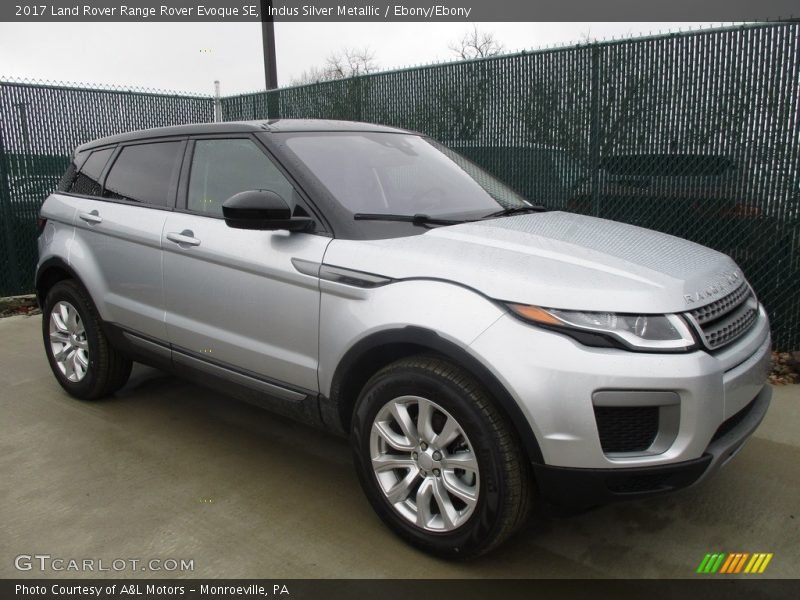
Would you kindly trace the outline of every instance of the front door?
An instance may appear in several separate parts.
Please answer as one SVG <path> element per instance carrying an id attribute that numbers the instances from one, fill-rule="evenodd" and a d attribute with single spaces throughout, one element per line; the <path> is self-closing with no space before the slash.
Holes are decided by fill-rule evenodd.
<path id="1" fill-rule="evenodd" d="M 183 354 L 195 360 L 277 384 L 314 392 L 317 388 L 318 341 L 320 292 L 318 278 L 298 272 L 292 259 L 321 263 L 330 238 L 316 233 L 291 233 L 287 231 L 254 231 L 228 228 L 222 217 L 222 203 L 231 196 L 245 190 L 266 189 L 277 193 L 295 206 L 296 211 L 304 211 L 302 200 L 290 181 L 251 137 L 202 139 L 190 141 L 189 158 L 190 172 L 182 187 L 185 197 L 178 200 L 179 209 L 167 216 L 162 238 L 167 332 L 177 360 Z"/>

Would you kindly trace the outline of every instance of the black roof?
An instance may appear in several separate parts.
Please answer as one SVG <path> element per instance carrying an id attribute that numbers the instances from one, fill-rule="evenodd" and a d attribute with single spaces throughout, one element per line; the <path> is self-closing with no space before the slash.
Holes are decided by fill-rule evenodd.
<path id="1" fill-rule="evenodd" d="M 79 146 L 76 151 L 81 151 L 100 146 L 130 141 L 163 137 L 188 135 L 253 132 L 306 132 L 323 131 L 328 132 L 361 131 L 393 133 L 414 133 L 403 129 L 380 125 L 360 122 L 316 119 L 276 119 L 270 120 L 238 121 L 182 125 L 154 128 L 119 134 L 98 139 Z"/>

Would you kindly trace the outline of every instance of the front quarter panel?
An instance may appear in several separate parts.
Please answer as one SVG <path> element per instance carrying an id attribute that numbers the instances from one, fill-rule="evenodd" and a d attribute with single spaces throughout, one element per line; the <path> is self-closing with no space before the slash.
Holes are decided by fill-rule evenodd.
<path id="1" fill-rule="evenodd" d="M 377 288 L 365 289 L 345 284 L 322 280 L 321 285 L 320 346 L 320 390 L 323 395 L 330 396 L 333 377 L 336 369 L 349 349 L 364 339 L 378 333 L 414 327 L 433 331 L 442 338 L 468 351 L 470 343 L 505 313 L 497 304 L 470 289 L 447 282 L 430 280 L 411 280 L 395 282 Z"/>

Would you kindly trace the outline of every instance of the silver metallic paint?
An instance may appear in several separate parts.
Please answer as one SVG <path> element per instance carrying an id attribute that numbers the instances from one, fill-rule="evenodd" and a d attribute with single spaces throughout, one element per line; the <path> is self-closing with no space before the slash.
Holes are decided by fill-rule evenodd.
<path id="1" fill-rule="evenodd" d="M 164 210 L 99 200 L 71 198 L 78 209 L 73 223 L 75 235 L 70 254 L 70 262 L 83 276 L 84 282 L 104 319 L 108 321 L 124 323 L 130 328 L 150 336 L 163 339 L 167 336 L 164 321 L 165 313 L 161 263 L 161 231 L 168 212 Z M 80 218 L 80 214 L 93 212 L 103 219 L 94 224 Z"/>
<path id="2" fill-rule="evenodd" d="M 453 281 L 499 300 L 561 309 L 634 313 L 670 313 L 686 311 L 685 295 L 728 278 L 730 273 L 740 271 L 732 259 L 716 251 L 679 238 L 621 223 L 563 212 L 549 212 L 508 217 L 433 229 L 421 235 L 379 240 L 335 240 L 326 253 L 325 262 L 396 279 L 427 278 Z"/>
<path id="3" fill-rule="evenodd" d="M 700 457 L 720 424 L 758 395 L 763 411 L 768 403 L 764 383 L 770 347 L 768 320 L 760 307 L 758 322 L 745 336 L 713 355 L 703 351 L 680 354 L 648 354 L 582 346 L 569 337 L 520 322 L 491 298 L 569 309 L 629 312 L 679 312 L 686 309 L 684 295 L 716 284 L 738 268 L 729 257 L 683 240 L 622 224 L 563 213 L 536 214 L 436 229 L 419 236 L 373 241 L 351 241 L 304 234 L 231 230 L 219 219 L 53 194 L 44 204 L 41 215 L 48 218 L 47 234 L 40 237 L 40 264 L 52 257 L 63 257 L 82 279 L 104 319 L 249 371 L 329 396 L 336 366 L 352 346 L 372 334 L 412 326 L 434 331 L 485 365 L 518 403 L 534 433 L 547 463 L 554 466 L 615 468 L 674 463 Z M 680 398 L 679 428 L 673 443 L 660 454 L 630 457 L 605 457 L 600 446 L 592 406 L 592 393 L 605 389 L 674 391 Z M 375 288 L 360 287 L 345 279 L 321 279 L 311 265 L 325 265 L 389 277 L 398 280 Z M 741 439 L 715 441 L 715 467 L 741 445 Z M 188 231 L 200 242 L 196 247 L 170 241 L 166 235 Z M 97 209 L 103 223 L 87 224 L 77 215 Z"/>
<path id="4" fill-rule="evenodd" d="M 318 278 L 297 271 L 292 263 L 293 258 L 320 263 L 331 238 L 311 234 L 274 231 L 233 230 L 221 219 L 176 212 L 168 215 L 164 227 L 163 277 L 165 286 L 167 339 L 173 344 L 209 358 L 306 389 L 317 390 L 319 313 L 320 295 Z M 169 233 L 188 231 L 201 243 L 195 247 L 167 240 Z"/>

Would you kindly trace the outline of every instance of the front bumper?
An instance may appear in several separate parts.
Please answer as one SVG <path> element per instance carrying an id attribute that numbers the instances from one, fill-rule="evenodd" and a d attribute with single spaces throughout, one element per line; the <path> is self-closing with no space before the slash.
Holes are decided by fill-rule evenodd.
<path id="1" fill-rule="evenodd" d="M 539 447 L 543 465 L 567 469 L 624 470 L 697 465 L 706 461 L 706 467 L 697 473 L 698 478 L 711 471 L 724 452 L 716 450 L 719 440 L 711 441 L 722 424 L 758 398 L 761 407 L 768 392 L 763 392 L 770 359 L 769 323 L 764 310 L 759 308 L 759 318 L 749 332 L 728 347 L 713 353 L 702 351 L 671 354 L 637 353 L 613 349 L 587 347 L 564 335 L 529 325 L 510 315 L 504 315 L 472 342 L 469 350 L 490 370 L 518 404 L 527 422 L 517 424 L 517 428 L 530 428 Z M 673 398 L 669 412 L 669 428 L 652 447 L 636 452 L 605 452 L 602 446 L 596 413 L 596 392 L 607 392 L 636 401 L 640 393 Z M 712 459 L 703 458 L 709 452 Z"/>
<path id="2" fill-rule="evenodd" d="M 654 495 L 687 487 L 706 479 L 723 466 L 741 449 L 747 439 L 759 425 L 766 413 L 770 402 L 772 391 L 767 385 L 746 407 L 722 424 L 704 453 L 698 458 L 677 463 L 643 467 L 608 469 L 590 469 L 555 467 L 544 465 L 534 465 L 535 476 L 543 499 L 559 506 L 579 510 L 619 500 Z"/>

